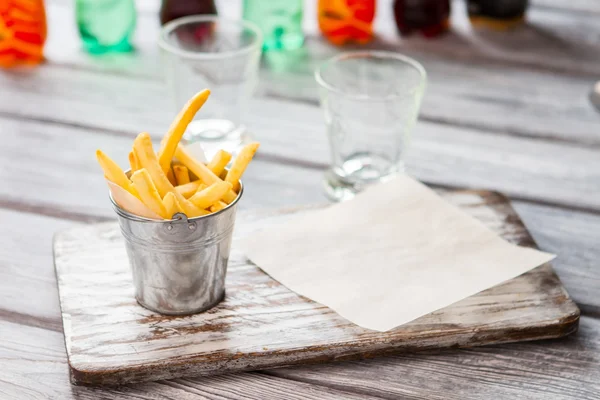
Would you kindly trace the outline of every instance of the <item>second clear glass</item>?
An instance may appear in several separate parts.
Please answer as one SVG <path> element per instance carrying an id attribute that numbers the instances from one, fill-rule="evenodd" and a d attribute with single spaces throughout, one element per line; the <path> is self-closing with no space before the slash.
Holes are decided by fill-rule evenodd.
<path id="1" fill-rule="evenodd" d="M 180 18 L 168 23 L 163 27 L 159 42 L 163 55 L 168 84 L 175 100 L 177 111 L 197 92 L 207 88 L 211 90 L 211 96 L 189 126 L 184 138 L 188 143 L 200 141 L 209 157 L 220 148 L 234 153 L 246 139 L 246 130 L 243 120 L 243 115 L 250 99 L 258 84 L 262 37 L 260 30 L 254 24 L 244 21 L 231 20 L 213 15 L 203 15 Z"/>
<path id="2" fill-rule="evenodd" d="M 317 69 L 315 75 L 319 87 L 331 149 L 332 167 L 326 172 L 325 187 L 328 197 L 337 201 L 349 199 L 369 185 L 387 180 L 404 170 L 404 160 L 414 126 L 416 122 L 426 85 L 426 74 L 424 69 L 417 61 L 396 53 L 377 51 L 360 51 L 341 54 L 332 58 Z"/>

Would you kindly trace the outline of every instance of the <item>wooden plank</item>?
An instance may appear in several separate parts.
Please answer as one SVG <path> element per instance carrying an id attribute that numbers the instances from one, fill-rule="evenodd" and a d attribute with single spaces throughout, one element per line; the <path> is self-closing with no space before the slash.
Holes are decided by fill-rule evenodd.
<path id="1" fill-rule="evenodd" d="M 224 301 L 209 312 L 184 317 L 159 315 L 140 306 L 135 301 L 129 266 L 120 230 L 115 222 L 64 230 L 54 240 L 55 265 L 60 297 L 66 345 L 72 379 L 75 383 L 91 385 L 108 385 L 200 375 L 210 375 L 291 365 L 445 347 L 467 347 L 496 343 L 559 337 L 572 333 L 578 328 L 579 312 L 549 265 L 543 265 L 515 278 L 387 332 L 371 331 L 352 324 L 328 308 L 296 294 L 274 280 L 249 261 L 237 248 L 234 239 L 227 275 L 227 295 Z M 536 246 L 505 198 L 490 192 L 444 191 L 440 193 L 445 199 L 481 221 L 509 241 L 525 246 Z M 291 214 L 276 214 L 269 219 L 260 213 L 248 220 L 241 215 L 235 229 L 237 237 L 244 237 L 274 221 L 281 222 Z"/>
<path id="2" fill-rule="evenodd" d="M 559 255 L 552 263 L 560 278 L 570 294 L 579 305 L 584 313 L 600 317 L 600 304 L 599 300 L 600 276 L 599 260 L 600 248 L 599 244 L 600 232 L 600 215 L 592 214 L 517 201 L 513 201 L 512 205 L 521 217 L 534 239 L 541 249 L 545 249 Z"/>
<path id="3" fill-rule="evenodd" d="M 346 364 L 339 374 L 329 373 L 327 367 L 310 366 L 306 372 L 314 371 L 325 384 L 339 384 L 340 375 L 352 376 L 351 370 L 357 368 L 367 375 L 372 368 L 379 376 L 370 382 L 378 382 L 382 391 L 386 381 L 395 381 L 385 398 L 397 398 L 395 391 L 402 390 L 415 398 L 430 398 L 441 393 L 457 391 L 464 394 L 465 398 L 486 397 L 480 393 L 502 394 L 520 390 L 521 398 L 543 398 L 543 388 L 533 392 L 537 382 L 554 382 L 565 373 L 565 369 L 544 376 L 539 363 L 548 366 L 570 365 L 568 371 L 572 371 L 586 359 L 584 369 L 590 369 L 590 357 L 598 354 L 598 339 L 596 333 L 600 328 L 592 319 L 583 317 L 578 335 L 555 342 L 544 342 L 532 349 L 527 345 L 494 346 L 489 349 L 453 351 L 441 354 L 399 357 L 398 366 L 391 365 L 398 357 Z M 110 390 L 96 390 L 83 387 L 70 387 L 62 334 L 10 324 L 11 328 L 3 322 L 0 328 L 0 398 L 19 398 L 98 398 L 113 399 L 150 396 L 178 396 L 183 399 L 188 392 L 195 396 L 225 396 L 231 393 L 227 388 L 231 381 L 227 381 L 217 388 L 213 388 L 214 379 L 181 380 L 169 388 L 165 382 L 140 385 Z M 2 210 L 0 221 L 10 221 L 11 230 L 3 230 L 2 243 L 28 244 L 36 241 L 41 244 L 33 253 L 45 255 L 30 260 L 23 256 L 16 260 L 11 245 L 1 247 L 0 271 L 6 272 L 0 280 L 0 305 L 8 304 L 5 295 L 13 292 L 10 288 L 19 287 L 23 299 L 30 299 L 20 305 L 17 301 L 15 312 L 45 316 L 49 314 L 60 327 L 59 314 L 53 277 L 50 238 L 53 231 L 65 227 L 59 220 Z M 572 237 L 572 245 L 561 246 L 555 266 L 560 267 L 560 260 L 580 260 L 583 253 L 590 263 L 586 265 L 572 264 L 574 270 L 584 273 L 598 272 L 594 260 L 600 249 L 592 243 L 599 225 L 593 215 L 566 211 L 551 213 L 541 206 L 516 204 L 517 209 L 542 247 L 554 251 L 551 247 L 543 246 L 548 227 L 543 222 L 555 214 L 559 216 L 551 222 L 561 223 L 559 230 L 552 228 L 551 236 L 554 240 L 546 244 L 566 242 L 568 236 Z M 503 375 L 500 368 L 504 365 L 508 371 L 516 371 L 523 360 L 536 360 L 537 375 L 518 378 L 517 374 Z M 582 292 L 593 292 L 597 287 L 597 277 L 583 276 L 580 282 L 567 289 L 575 296 Z M 37 280 L 30 284 L 21 283 L 19 276 L 39 277 L 39 286 Z M 580 237 L 587 237 L 590 247 L 582 248 L 577 242 Z M 45 362 L 40 355 L 49 352 L 56 356 Z M 435 382 L 424 389 L 419 383 L 428 382 L 430 375 Z M 7 345 L 14 351 L 12 358 L 7 356 Z M 446 386 L 442 379 L 451 379 L 452 385 Z M 17 262 L 18 268 L 5 267 Z M 377 365 L 386 365 L 385 370 L 377 369 Z M 260 381 L 259 386 L 274 384 Z M 363 391 L 375 393 L 367 386 Z M 481 371 L 485 371 L 485 378 L 480 378 Z M 564 280 L 564 270 L 558 270 Z M 479 366 L 478 370 L 472 369 L 473 364 Z M 431 372 L 426 366 L 437 369 Z M 38 235 L 40 229 L 47 233 Z M 242 380 L 246 384 L 255 387 L 249 382 Z M 506 384 L 514 390 L 508 391 Z"/>
<path id="4" fill-rule="evenodd" d="M 57 330 L 60 325 L 54 274 L 52 267 L 51 241 L 53 233 L 76 223 L 65 221 L 62 215 L 61 219 L 0 209 L 0 219 L 12 228 L 0 236 L 1 242 L 7 244 L 0 249 L 0 303 L 6 320 L 8 313 L 17 318 L 17 312 L 33 318 L 30 323 Z M 587 213 L 516 201 L 513 205 L 542 249 L 560 255 L 553 263 L 559 276 L 574 299 L 585 312 L 597 313 L 600 308 L 597 292 L 600 280 L 600 272 L 597 267 L 597 260 L 600 254 L 596 239 L 600 234 L 600 216 Z M 313 196 L 308 202 L 319 203 L 320 189 L 315 183 L 314 187 L 304 190 Z M 292 181 L 302 181 L 302 170 L 298 168 L 288 177 Z M 41 243 L 32 251 L 28 251 L 30 243 Z M 18 258 L 14 257 L 15 252 L 22 255 Z M 287 206 L 282 203 L 276 206 Z M 276 184 L 270 191 L 276 189 Z M 33 225 L 37 229 L 30 229 Z"/>
<path id="5" fill-rule="evenodd" d="M 552 400 L 596 400 L 600 391 L 600 323 L 598 319 L 582 318 L 579 333 L 560 340 L 494 346 L 458 351 L 445 351 L 414 355 L 403 355 L 373 360 L 321 365 L 308 368 L 296 368 L 272 370 L 269 374 L 314 384 L 322 384 L 359 393 L 366 393 L 387 399 L 468 400 L 481 399 Z"/>
<path id="6" fill-rule="evenodd" d="M 93 156 L 94 148 L 101 147 L 123 164 L 130 139 L 111 135 L 98 135 L 84 130 L 45 124 L 3 120 L 0 129 L 4 139 L 0 144 L 4 156 L 0 160 L 0 178 L 5 184 L 0 187 L 0 205 L 62 218 L 85 221 L 114 217 L 106 197 L 106 190 Z M 503 141 L 490 137 L 481 142 L 479 135 L 465 136 L 463 131 L 444 130 L 437 136 L 429 137 L 420 151 L 421 161 L 409 163 L 410 169 L 419 177 L 442 183 L 462 184 L 507 190 L 514 194 L 545 193 L 544 198 L 553 201 L 556 195 L 572 192 L 572 198 L 582 191 L 571 185 L 578 180 L 581 187 L 598 188 L 590 178 L 581 179 L 582 174 L 594 173 L 595 154 L 581 149 L 562 166 L 564 154 L 570 153 L 567 145 L 552 146 L 549 153 L 542 144 L 530 143 L 524 148 L 513 138 L 505 139 L 512 144 L 498 147 Z M 589 288 L 573 291 L 578 302 L 588 305 L 599 305 L 593 284 L 598 280 L 595 265 L 596 252 L 591 234 L 599 219 L 592 214 L 562 211 L 557 221 L 588 240 L 577 241 L 578 236 L 563 233 L 546 225 L 543 219 L 553 215 L 539 205 L 519 209 L 536 238 L 540 238 L 544 249 L 566 255 L 564 267 L 559 263 L 559 273 L 575 288 Z M 247 189 L 241 208 L 263 208 L 323 202 L 320 170 L 285 166 L 257 160 L 248 172 Z M 304 163 L 322 163 L 327 156 L 327 145 L 316 112 L 307 115 L 303 111 L 306 107 L 286 109 L 286 104 L 278 104 L 276 110 L 295 118 L 274 125 L 267 117 L 256 122 L 265 129 L 255 130 L 271 138 L 260 150 L 275 157 L 289 157 Z M 549 228 L 556 232 L 553 240 L 545 242 Z M 28 149 L 39 149 L 32 158 Z M 548 180 L 547 173 L 555 174 L 555 178 Z M 472 156 L 478 157 L 476 161 L 466 162 Z M 561 242 L 573 244 L 561 247 Z M 426 151 L 429 144 L 434 151 Z"/>
<path id="7" fill-rule="evenodd" d="M 530 69 L 480 60 L 456 60 L 417 48 L 402 52 L 422 62 L 427 72 L 428 86 L 420 114 L 421 120 L 459 126 L 508 135 L 514 135 L 590 144 L 600 147 L 600 118 L 587 97 L 596 78 L 584 77 Z M 262 70 L 259 92 L 262 96 L 301 100 L 313 104 L 318 105 L 318 88 L 313 75 L 314 69 L 323 61 L 336 54 L 335 50 L 323 43 L 321 39 L 307 38 L 307 55 L 283 71 L 273 68 L 266 68 Z M 384 43 L 380 43 L 371 47 L 395 49 Z"/>
<path id="8" fill-rule="evenodd" d="M 52 260 L 51 240 L 55 232 L 76 224 L 79 220 L 68 215 L 62 215 L 58 218 L 8 210 L 0 210 L 0 220 L 12 228 L 0 232 L 0 242 L 7 244 L 0 247 L 0 318 L 56 330 L 60 329 L 59 311 Z M 600 315 L 600 302 L 597 292 L 600 281 L 600 269 L 596 268 L 600 252 L 596 238 L 600 236 L 600 216 L 593 214 L 517 201 L 513 201 L 513 205 L 541 249 L 558 254 L 558 258 L 552 263 L 565 286 L 584 313 Z M 319 184 L 315 181 L 313 186 L 302 188 L 310 197 L 307 202 L 318 203 L 321 195 Z M 312 172 L 297 168 L 287 177 L 291 182 L 304 181 L 303 174 L 312 176 Z M 272 193 L 277 187 L 276 182 L 266 193 Z M 30 243 L 40 243 L 35 248 L 30 250 Z M 292 204 L 279 203 L 274 206 L 283 207 Z M 64 218 L 75 220 L 70 222 Z"/>
<path id="9" fill-rule="evenodd" d="M 460 187 L 482 188 L 500 191 L 517 198 L 544 201 L 556 204 L 597 209 L 597 198 L 600 193 L 600 186 L 592 184 L 599 180 L 600 160 L 597 150 L 563 143 L 554 143 L 531 139 L 485 134 L 479 131 L 439 125 L 422 121 L 417 125 L 412 140 L 412 147 L 406 160 L 409 173 L 430 183 Z M 321 111 L 311 106 L 283 102 L 271 103 L 273 112 L 266 112 L 270 103 L 266 101 L 260 103 L 262 114 L 253 114 L 252 128 L 265 137 L 264 153 L 282 155 L 291 160 L 308 161 L 325 166 L 329 160 L 327 139 L 321 117 Z M 274 126 L 274 115 L 285 115 Z M 577 198 L 572 194 L 586 192 L 585 198 Z M 257 109 L 260 102 L 254 101 Z"/>
<path id="10" fill-rule="evenodd" d="M 55 286 L 56 279 L 52 267 L 52 238 L 56 230 L 64 229 L 73 226 L 73 222 L 4 210 L 0 209 L 0 220 L 6 228 L 2 230 L 0 252 L 0 319 L 9 320 L 28 325 L 39 326 L 58 331 L 62 329 L 59 314 L 58 295 Z"/>
<path id="11" fill-rule="evenodd" d="M 596 149 L 575 145 L 484 133 L 477 130 L 456 128 L 423 121 L 416 128 L 412 148 L 407 159 L 409 171 L 417 177 L 436 184 L 482 188 L 501 191 L 520 198 L 591 209 L 600 209 L 600 186 L 591 183 L 600 180 L 600 159 Z M 259 157 L 283 158 L 303 164 L 309 163 L 318 168 L 324 168 L 330 159 L 321 110 L 313 106 L 277 100 L 255 99 L 250 106 L 248 125 L 252 135 L 263 143 Z M 97 199 L 100 187 L 95 179 L 81 181 L 77 187 L 66 172 L 79 165 L 92 168 L 93 161 L 86 154 L 92 154 L 96 147 L 101 147 L 124 162 L 124 155 L 130 140 L 103 134 L 102 142 L 90 133 L 74 128 L 68 129 L 36 123 L 2 120 L 0 129 L 7 140 L 0 145 L 7 155 L 0 163 L 10 164 L 0 174 L 10 171 L 8 179 L 14 179 L 14 169 L 20 162 L 24 148 L 44 148 L 48 154 L 69 153 L 73 163 L 53 177 L 62 184 L 57 190 L 69 189 L 77 191 L 82 188 L 92 190 L 92 196 Z M 142 122 L 126 117 L 120 107 L 98 106 L 98 116 L 90 114 L 90 119 L 124 121 L 128 129 L 147 129 L 158 138 L 173 116 L 170 112 L 161 112 L 160 102 L 165 100 L 157 84 L 154 94 L 148 93 L 145 101 L 140 98 L 136 105 L 158 103 L 156 107 L 140 112 L 138 107 L 127 109 L 128 114 L 148 117 Z M 65 109 L 73 108 L 72 115 L 85 113 L 75 104 L 83 104 L 83 93 L 63 103 L 58 99 L 50 104 L 40 99 L 37 109 L 53 109 L 52 104 Z M 50 164 L 52 157 L 44 156 L 35 162 Z M 82 147 L 63 149 L 67 141 Z M 56 168 L 39 169 L 47 174 L 58 172 Z M 273 174 L 278 172 L 267 167 L 262 170 Z M 136 91 L 134 82 L 126 91 Z M 261 167 L 258 161 L 254 167 L 256 171 Z M 121 134 L 117 130 L 103 133 Z M 40 177 L 39 171 L 31 180 Z M 284 168 L 279 176 L 285 176 Z"/>
<path id="12" fill-rule="evenodd" d="M 552 8 L 566 12 L 600 13 L 600 3 L 594 0 L 573 0 L 569 1 L 559 0 L 532 0 L 531 2 L 533 7 L 542 7 Z"/>
<path id="13" fill-rule="evenodd" d="M 0 178 L 5 184 L 0 186 L 0 199 L 5 202 L 15 203 L 22 202 L 77 212 L 83 215 L 110 217 L 115 216 L 107 196 L 107 188 L 94 156 L 96 148 L 101 148 L 108 154 L 123 165 L 127 164 L 127 154 L 132 144 L 132 137 L 102 135 L 89 131 L 56 125 L 3 120 L 0 126 L 0 133 L 3 138 L 0 147 L 5 155 L 0 161 Z M 244 177 L 246 188 L 244 198 L 240 203 L 240 207 L 270 207 L 311 202 L 315 197 L 313 193 L 320 183 L 320 171 L 311 171 L 297 176 L 297 180 L 293 182 L 286 180 L 295 168 L 258 160 L 252 163 Z M 324 201 L 325 197 L 321 194 L 317 199 Z M 34 158 L 31 154 L 32 150 L 36 152 Z M 264 193 L 277 194 L 268 196 Z"/>
<path id="14" fill-rule="evenodd" d="M 205 399 L 293 399 L 370 400 L 372 396 L 348 393 L 316 385 L 302 383 L 256 373 L 249 373 L 208 378 L 184 379 L 118 387 L 110 389 L 102 389 L 72 386 L 69 381 L 67 361 L 64 349 L 64 339 L 61 333 L 0 321 L 0 399 L 65 399 L 92 400 L 105 399 L 115 400 L 136 399 L 159 400 L 176 399 L 180 400 Z"/>
<path id="15" fill-rule="evenodd" d="M 425 63 L 430 82 L 421 115 L 426 120 L 482 129 L 502 133 L 585 143 L 600 146 L 599 121 L 587 95 L 598 74 L 592 77 L 567 75 L 501 64 L 480 59 L 457 59 L 416 45 L 399 50 Z M 69 61 L 58 58 L 69 54 L 62 39 L 56 56 L 48 55 L 53 63 L 30 73 L 5 74 L 0 79 L 7 92 L 3 102 L 0 98 L 0 111 L 12 114 L 57 120 L 76 124 L 114 130 L 139 130 L 140 121 L 153 121 L 144 118 L 149 114 L 154 115 L 160 110 L 176 113 L 164 89 L 159 57 L 154 43 L 141 43 L 137 55 L 118 55 L 85 61 L 93 71 L 57 67 L 56 63 L 72 67 Z M 319 38 L 309 37 L 302 57 L 293 59 L 286 68 L 276 68 L 268 62 L 263 70 L 259 94 L 317 101 L 316 85 L 312 73 L 316 65 L 339 51 L 326 44 Z M 104 68 L 119 68 L 124 65 L 132 70 L 117 70 L 125 76 L 98 75 Z M 397 44 L 380 42 L 371 47 L 397 50 Z M 142 26 L 144 32 L 153 30 L 150 26 Z M 84 54 L 76 52 L 77 58 L 86 58 Z M 49 96 L 55 101 L 46 105 Z M 117 118 L 102 118 L 113 114 Z M 157 126 L 168 125 L 164 121 Z M 57 35 L 67 35 L 61 31 Z M 156 101 L 146 101 L 157 97 Z"/>
<path id="16" fill-rule="evenodd" d="M 422 61 L 429 72 L 430 83 L 422 112 L 423 119 L 517 135 L 542 137 L 600 145 L 600 137 L 597 133 L 600 123 L 587 95 L 600 71 L 600 66 L 591 75 L 581 76 L 546 71 L 534 62 L 531 69 L 517 63 L 498 62 L 498 58 L 503 60 L 520 50 L 526 58 L 537 57 L 540 50 L 550 46 L 556 47 L 557 40 L 546 33 L 523 49 L 524 45 L 531 42 L 531 32 L 502 33 L 490 39 L 500 43 L 487 43 L 484 37 L 475 36 L 464 22 L 455 36 L 433 41 L 416 38 L 401 41 L 385 36 L 371 47 L 403 52 Z M 147 93 L 139 80 L 150 80 L 150 86 L 162 83 L 161 65 L 155 41 L 159 24 L 155 15 L 140 17 L 138 51 L 133 55 L 121 54 L 98 57 L 87 56 L 79 50 L 77 35 L 72 24 L 61 21 L 71 21 L 71 11 L 66 7 L 50 5 L 49 11 L 57 29 L 48 44 L 47 55 L 52 64 L 46 67 L 67 66 L 67 70 L 56 72 L 37 71 L 25 83 L 11 82 L 15 77 L 7 74 L 2 80 L 11 94 L 0 107 L 1 111 L 38 116 L 43 113 L 61 119 L 65 113 L 71 114 L 66 120 L 79 116 L 78 124 L 89 124 L 103 115 L 100 111 L 108 105 L 107 99 L 116 106 L 111 112 L 125 114 L 132 108 L 140 109 L 135 103 L 154 95 L 152 86 Z M 307 17 L 306 23 L 309 34 L 306 47 L 301 56 L 288 61 L 286 67 L 281 67 L 282 62 L 264 64 L 260 93 L 316 101 L 315 83 L 312 74 L 314 67 L 340 50 L 327 44 L 315 33 L 316 23 Z M 566 46 L 562 42 L 549 58 L 572 63 L 578 68 L 584 64 L 584 56 L 565 53 Z M 117 73 L 137 80 L 126 84 L 117 79 L 112 85 L 110 77 L 98 76 L 91 77 L 85 70 Z M 586 23 L 576 17 L 556 28 L 548 29 L 554 35 L 560 35 Z M 45 100 L 49 95 L 61 103 L 63 95 L 72 107 L 58 104 L 48 109 L 28 106 Z M 596 23 L 568 45 L 584 47 Z M 85 107 L 85 97 L 99 97 L 91 102 L 93 107 L 86 113 L 72 113 Z M 463 48 L 470 41 L 484 53 L 493 53 L 491 58 Z M 599 54 L 600 44 L 593 42 L 597 47 L 581 49 L 583 55 Z M 31 90 L 42 92 L 40 100 L 25 99 Z M 228 5 L 225 14 L 238 15 L 240 10 Z M 164 95 L 160 109 L 171 109 L 171 104 Z M 378 19 L 391 22 L 394 18 L 384 13 Z M 84 104 L 73 102 L 72 95 L 78 95 Z M 22 89 L 23 83 L 27 93 L 12 93 L 14 89 Z M 119 119 L 131 127 L 135 120 Z M 307 9 L 306 16 L 312 16 L 317 11 Z M 549 60 L 536 62 L 543 66 L 551 64 Z M 132 91 L 126 89 L 136 83 L 140 86 Z M 513 47 L 504 50 L 505 43 L 514 43 Z M 456 10 L 457 19 L 465 10 Z M 20 102 L 9 101 L 13 98 L 24 98 Z M 113 119 L 105 119 L 104 125 L 112 123 Z"/>

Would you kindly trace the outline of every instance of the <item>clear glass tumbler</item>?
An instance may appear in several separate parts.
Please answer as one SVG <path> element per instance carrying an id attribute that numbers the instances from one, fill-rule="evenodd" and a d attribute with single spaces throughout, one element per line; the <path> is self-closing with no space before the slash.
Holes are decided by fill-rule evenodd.
<path id="1" fill-rule="evenodd" d="M 320 90 L 321 104 L 324 111 L 331 151 L 332 166 L 325 174 L 325 188 L 328 196 L 333 200 L 340 201 L 350 198 L 370 184 L 385 181 L 404 170 L 404 159 L 418 115 L 426 84 L 426 73 L 421 64 L 411 58 L 395 53 L 379 51 L 359 51 L 340 54 L 323 63 L 314 73 Z"/>
<path id="2" fill-rule="evenodd" d="M 184 137 L 187 142 L 201 142 L 208 156 L 218 149 L 225 149 L 234 153 L 245 140 L 246 129 L 243 123 L 243 113 L 258 83 L 259 65 L 263 38 L 260 30 L 253 24 L 246 21 L 231 20 L 214 15 L 195 15 L 174 20 L 164 25 L 160 35 L 159 44 L 162 50 L 168 84 L 171 90 L 178 110 L 197 92 L 206 88 L 211 90 L 210 98 L 189 125 Z"/>

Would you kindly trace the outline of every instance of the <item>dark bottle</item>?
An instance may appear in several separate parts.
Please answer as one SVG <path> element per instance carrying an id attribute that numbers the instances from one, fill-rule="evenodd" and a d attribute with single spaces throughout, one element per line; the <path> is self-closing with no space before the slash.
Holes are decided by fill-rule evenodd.
<path id="1" fill-rule="evenodd" d="M 450 0 L 395 0 L 393 5 L 394 9 L 394 16 L 399 33 L 403 35 L 408 35 L 414 32 L 419 32 L 426 37 L 435 37 L 441 35 L 449 29 L 450 9 Z"/>
<path id="2" fill-rule="evenodd" d="M 482 26 L 491 28 L 497 30 L 504 30 L 509 29 L 520 24 L 524 21 L 525 15 L 528 5 L 528 0 L 468 0 L 468 8 L 469 18 L 474 26 Z"/>
<path id="3" fill-rule="evenodd" d="M 163 25 L 172 20 L 190 15 L 207 14 L 218 14 L 214 0 L 162 0 L 162 5 L 160 11 L 160 23 Z"/>

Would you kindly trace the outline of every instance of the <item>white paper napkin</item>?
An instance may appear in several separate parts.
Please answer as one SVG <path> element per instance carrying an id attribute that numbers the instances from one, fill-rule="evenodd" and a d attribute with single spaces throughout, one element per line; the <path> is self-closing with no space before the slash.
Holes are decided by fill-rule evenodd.
<path id="1" fill-rule="evenodd" d="M 554 255 L 508 243 L 478 221 L 447 202 L 426 186 L 406 176 L 401 176 L 387 183 L 375 186 L 356 196 L 353 200 L 293 217 L 282 224 L 270 226 L 240 241 L 241 248 L 249 258 L 268 274 L 293 291 L 329 307 L 348 320 L 367 329 L 386 331 L 456 302 L 512 278 L 553 259 Z"/>

